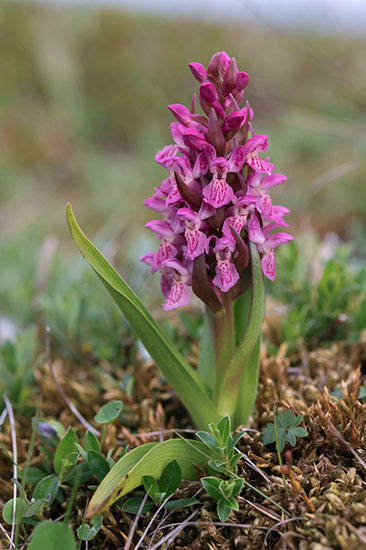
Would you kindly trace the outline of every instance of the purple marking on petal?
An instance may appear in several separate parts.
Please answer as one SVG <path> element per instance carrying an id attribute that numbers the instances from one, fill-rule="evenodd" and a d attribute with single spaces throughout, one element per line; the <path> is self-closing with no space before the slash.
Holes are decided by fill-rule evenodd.
<path id="1" fill-rule="evenodd" d="M 163 239 L 160 245 L 159 250 L 155 258 L 155 263 L 154 268 L 155 266 L 156 270 L 160 269 L 165 261 L 176 257 L 177 251 L 176 247 L 174 246 L 169 242 L 164 239 Z"/>
<path id="2" fill-rule="evenodd" d="M 215 149 L 211 144 L 207 143 L 205 143 L 204 146 L 204 151 L 205 151 L 208 162 L 211 163 L 217 158 L 217 154 Z"/>
<path id="3" fill-rule="evenodd" d="M 264 194 L 259 200 L 257 204 L 257 210 L 263 215 L 269 218 L 272 214 L 272 202 L 268 194 Z"/>
<path id="4" fill-rule="evenodd" d="M 158 163 L 165 167 L 175 157 L 178 151 L 178 149 L 176 145 L 170 145 L 166 146 L 156 154 L 155 159 Z"/>
<path id="5" fill-rule="evenodd" d="M 213 284 L 219 288 L 222 292 L 226 292 L 235 285 L 239 278 L 239 274 L 238 274 L 234 264 L 230 262 L 230 260 L 228 257 L 224 259 L 217 259 L 216 271 L 216 275 L 213 280 Z"/>
<path id="6" fill-rule="evenodd" d="M 228 217 L 225 221 L 222 228 L 222 232 L 225 237 L 231 241 L 235 243 L 235 237 L 232 232 L 229 226 L 231 225 L 239 236 L 240 236 L 242 230 L 246 223 L 248 214 L 244 214 L 238 215 Z"/>
<path id="7" fill-rule="evenodd" d="M 246 156 L 256 150 L 260 152 L 267 150 L 268 136 L 264 135 L 259 135 L 259 134 L 249 139 L 248 139 L 244 146 L 244 150 L 245 156 Z"/>
<path id="8" fill-rule="evenodd" d="M 185 220 L 189 220 L 191 222 L 196 225 L 198 224 L 199 225 L 201 221 L 201 220 L 198 214 L 190 208 L 188 207 L 182 207 L 184 208 L 180 208 L 177 212 L 177 215 L 181 218 Z"/>
<path id="9" fill-rule="evenodd" d="M 274 169 L 274 165 L 271 163 L 265 161 L 255 154 L 252 155 L 247 158 L 247 164 L 254 170 L 261 173 L 266 173 L 270 175 Z"/>
<path id="10" fill-rule="evenodd" d="M 171 189 L 165 202 L 166 206 L 170 206 L 175 204 L 178 202 L 182 201 L 182 198 L 180 194 L 176 183 L 174 183 Z"/>
<path id="11" fill-rule="evenodd" d="M 203 194 L 206 200 L 209 204 L 215 208 L 218 208 L 227 204 L 230 202 L 234 194 L 233 189 L 229 186 L 225 180 L 213 179 L 211 183 L 203 189 Z"/>
<path id="12" fill-rule="evenodd" d="M 241 146 L 235 149 L 232 154 L 229 161 L 229 171 L 237 173 L 238 172 L 243 168 L 244 162 L 245 161 L 244 148 L 245 147 Z"/>
<path id="13" fill-rule="evenodd" d="M 261 266 L 264 274 L 267 278 L 273 282 L 275 278 L 275 271 L 276 273 L 275 264 L 275 256 L 273 251 L 272 249 L 269 253 L 264 255 L 261 261 Z"/>
<path id="14" fill-rule="evenodd" d="M 264 244 L 265 240 L 265 238 L 263 234 L 262 233 L 259 219 L 257 214 L 253 212 L 250 217 L 248 225 L 248 229 L 249 239 L 250 241 L 260 245 Z"/>
<path id="15" fill-rule="evenodd" d="M 168 311 L 180 307 L 184 306 L 188 304 L 190 300 L 190 288 L 181 281 L 174 280 L 168 297 L 166 301 L 163 305 L 163 310 Z"/>
<path id="16" fill-rule="evenodd" d="M 185 235 L 187 244 L 187 250 L 185 254 L 186 259 L 191 261 L 202 254 L 205 250 L 207 239 L 206 235 L 201 231 L 195 228 L 186 227 Z"/>
<path id="17" fill-rule="evenodd" d="M 205 151 L 201 151 L 198 155 L 195 162 L 193 169 L 193 176 L 196 180 L 200 175 L 204 175 L 207 173 L 208 169 L 208 160 Z"/>

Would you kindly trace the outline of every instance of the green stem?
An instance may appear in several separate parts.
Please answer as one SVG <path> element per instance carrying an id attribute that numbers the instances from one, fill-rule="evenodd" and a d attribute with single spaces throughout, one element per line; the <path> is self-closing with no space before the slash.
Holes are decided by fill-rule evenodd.
<path id="1" fill-rule="evenodd" d="M 254 406 L 256 401 L 260 366 L 261 337 L 259 337 L 250 354 L 243 370 L 239 385 L 238 396 L 234 417 L 234 425 L 238 426 L 247 424 L 249 418 L 252 414 Z"/>
<path id="2" fill-rule="evenodd" d="M 233 416 L 238 398 L 239 387 L 243 371 L 250 362 L 252 351 L 260 337 L 261 333 L 264 316 L 265 293 L 260 258 L 255 244 L 249 242 L 252 278 L 251 285 L 249 318 L 245 332 L 238 346 L 234 348 L 234 352 L 229 356 L 224 368 L 220 373 L 220 380 L 217 392 L 215 396 L 215 401 L 219 415 L 222 416 L 228 414 Z M 254 404 L 257 388 L 253 384 L 248 390 L 244 387 L 245 398 Z M 254 366 L 247 375 L 249 379 L 254 381 L 258 379 L 258 363 L 253 362 Z M 241 394 L 240 399 L 244 399 Z"/>
<path id="3" fill-rule="evenodd" d="M 224 371 L 235 349 L 235 337 L 234 322 L 231 291 L 225 293 L 221 293 L 224 309 L 214 315 L 214 322 L 213 327 L 214 331 L 215 353 L 216 357 L 215 364 L 214 391 L 214 402 L 216 403 L 220 393 L 220 386 Z"/>

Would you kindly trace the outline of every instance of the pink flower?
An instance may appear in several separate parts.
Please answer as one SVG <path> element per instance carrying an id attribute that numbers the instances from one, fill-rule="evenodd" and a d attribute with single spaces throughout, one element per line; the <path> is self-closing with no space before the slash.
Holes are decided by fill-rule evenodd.
<path id="1" fill-rule="evenodd" d="M 213 284 L 217 286 L 222 292 L 226 292 L 236 284 L 239 279 L 239 275 L 232 260 L 232 253 L 234 252 L 235 246 L 232 242 L 224 237 L 218 240 L 214 248 L 214 251 L 216 255 L 216 274 L 213 280 Z"/>
<path id="2" fill-rule="evenodd" d="M 187 269 L 177 260 L 168 260 L 164 262 L 163 271 L 161 279 L 161 286 L 162 292 L 166 300 L 163 306 L 164 311 L 168 311 L 188 304 L 190 300 L 190 289 L 188 285 L 190 275 Z"/>
<path id="3" fill-rule="evenodd" d="M 217 157 L 216 150 L 211 145 L 206 144 L 204 149 L 209 162 L 209 166 L 213 177 L 210 183 L 203 190 L 203 195 L 207 203 L 208 203 L 216 209 L 229 203 L 233 197 L 234 193 L 233 189 L 226 183 L 226 177 L 229 172 L 237 173 L 242 169 L 244 162 L 244 148 L 240 147 L 236 148 L 231 155 L 229 161 L 222 157 Z"/>
<path id="4" fill-rule="evenodd" d="M 277 224 L 272 224 L 261 228 L 257 214 L 253 213 L 249 223 L 249 239 L 253 242 L 257 244 L 258 251 L 263 255 L 261 262 L 263 273 L 273 282 L 275 278 L 275 257 L 273 249 L 280 245 L 293 240 L 292 236 L 286 233 L 277 233 L 272 235 L 268 235 L 273 229 L 277 227 Z"/>

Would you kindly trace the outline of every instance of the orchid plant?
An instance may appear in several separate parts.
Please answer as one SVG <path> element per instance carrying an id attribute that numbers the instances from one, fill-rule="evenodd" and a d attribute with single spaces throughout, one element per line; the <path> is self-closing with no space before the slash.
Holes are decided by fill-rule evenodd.
<path id="1" fill-rule="evenodd" d="M 160 215 L 160 219 L 150 221 L 146 226 L 160 240 L 159 251 L 146 254 L 140 259 L 151 267 L 152 273 L 160 272 L 162 292 L 165 298 L 163 309 L 167 311 L 187 305 L 193 293 L 204 305 L 206 318 L 201 357 L 197 369 L 192 368 L 165 337 L 161 329 L 135 294 L 81 231 L 68 204 L 67 217 L 73 238 L 81 253 L 91 265 L 168 381 L 188 410 L 198 429 L 206 429 L 209 424 L 229 414 L 234 426 L 245 424 L 252 413 L 257 393 L 261 333 L 264 315 L 265 297 L 263 275 L 271 281 L 275 279 L 275 247 L 292 240 L 288 233 L 276 230 L 288 226 L 283 217 L 290 211 L 283 206 L 273 205 L 268 190 L 286 181 L 286 177 L 276 173 L 268 157 L 259 156 L 267 150 L 268 136 L 254 133 L 252 124 L 253 112 L 248 102 L 243 107 L 244 91 L 249 79 L 247 73 L 238 71 L 236 61 L 224 52 L 217 52 L 206 69 L 198 62 L 189 65 L 193 75 L 200 84 L 199 101 L 202 112 L 197 114 L 197 95 L 193 95 L 190 109 L 178 103 L 168 106 L 177 121 L 171 124 L 171 132 L 174 143 L 163 148 L 156 156 L 156 160 L 169 173 L 145 204 Z M 114 501 L 118 496 L 118 491 L 114 491 Z"/>

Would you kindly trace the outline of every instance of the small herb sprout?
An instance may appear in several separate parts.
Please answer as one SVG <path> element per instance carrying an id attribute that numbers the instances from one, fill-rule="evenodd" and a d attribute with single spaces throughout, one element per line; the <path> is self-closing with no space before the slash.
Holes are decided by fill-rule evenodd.
<path id="1" fill-rule="evenodd" d="M 244 481 L 237 476 L 237 462 L 242 457 L 241 453 L 235 452 L 235 446 L 244 434 L 240 432 L 232 438 L 231 431 L 230 416 L 225 416 L 217 424 L 210 424 L 211 433 L 205 432 L 197 432 L 196 436 L 212 450 L 219 455 L 219 458 L 209 460 L 208 464 L 214 470 L 221 474 L 226 475 L 228 479 L 222 479 L 215 476 L 209 476 L 201 479 L 202 484 L 207 493 L 217 500 L 217 513 L 221 521 L 225 522 L 228 518 L 232 510 L 236 511 L 239 509 L 237 501 L 235 499 L 242 489 Z"/>
<path id="2" fill-rule="evenodd" d="M 287 443 L 295 447 L 296 441 L 296 437 L 305 437 L 309 434 L 305 429 L 299 426 L 303 419 L 303 415 L 296 416 L 293 410 L 285 410 L 276 415 L 276 426 L 272 423 L 268 424 L 261 432 L 262 440 L 265 445 L 273 443 L 276 441 L 276 428 L 277 427 L 278 446 L 281 453 Z"/>

